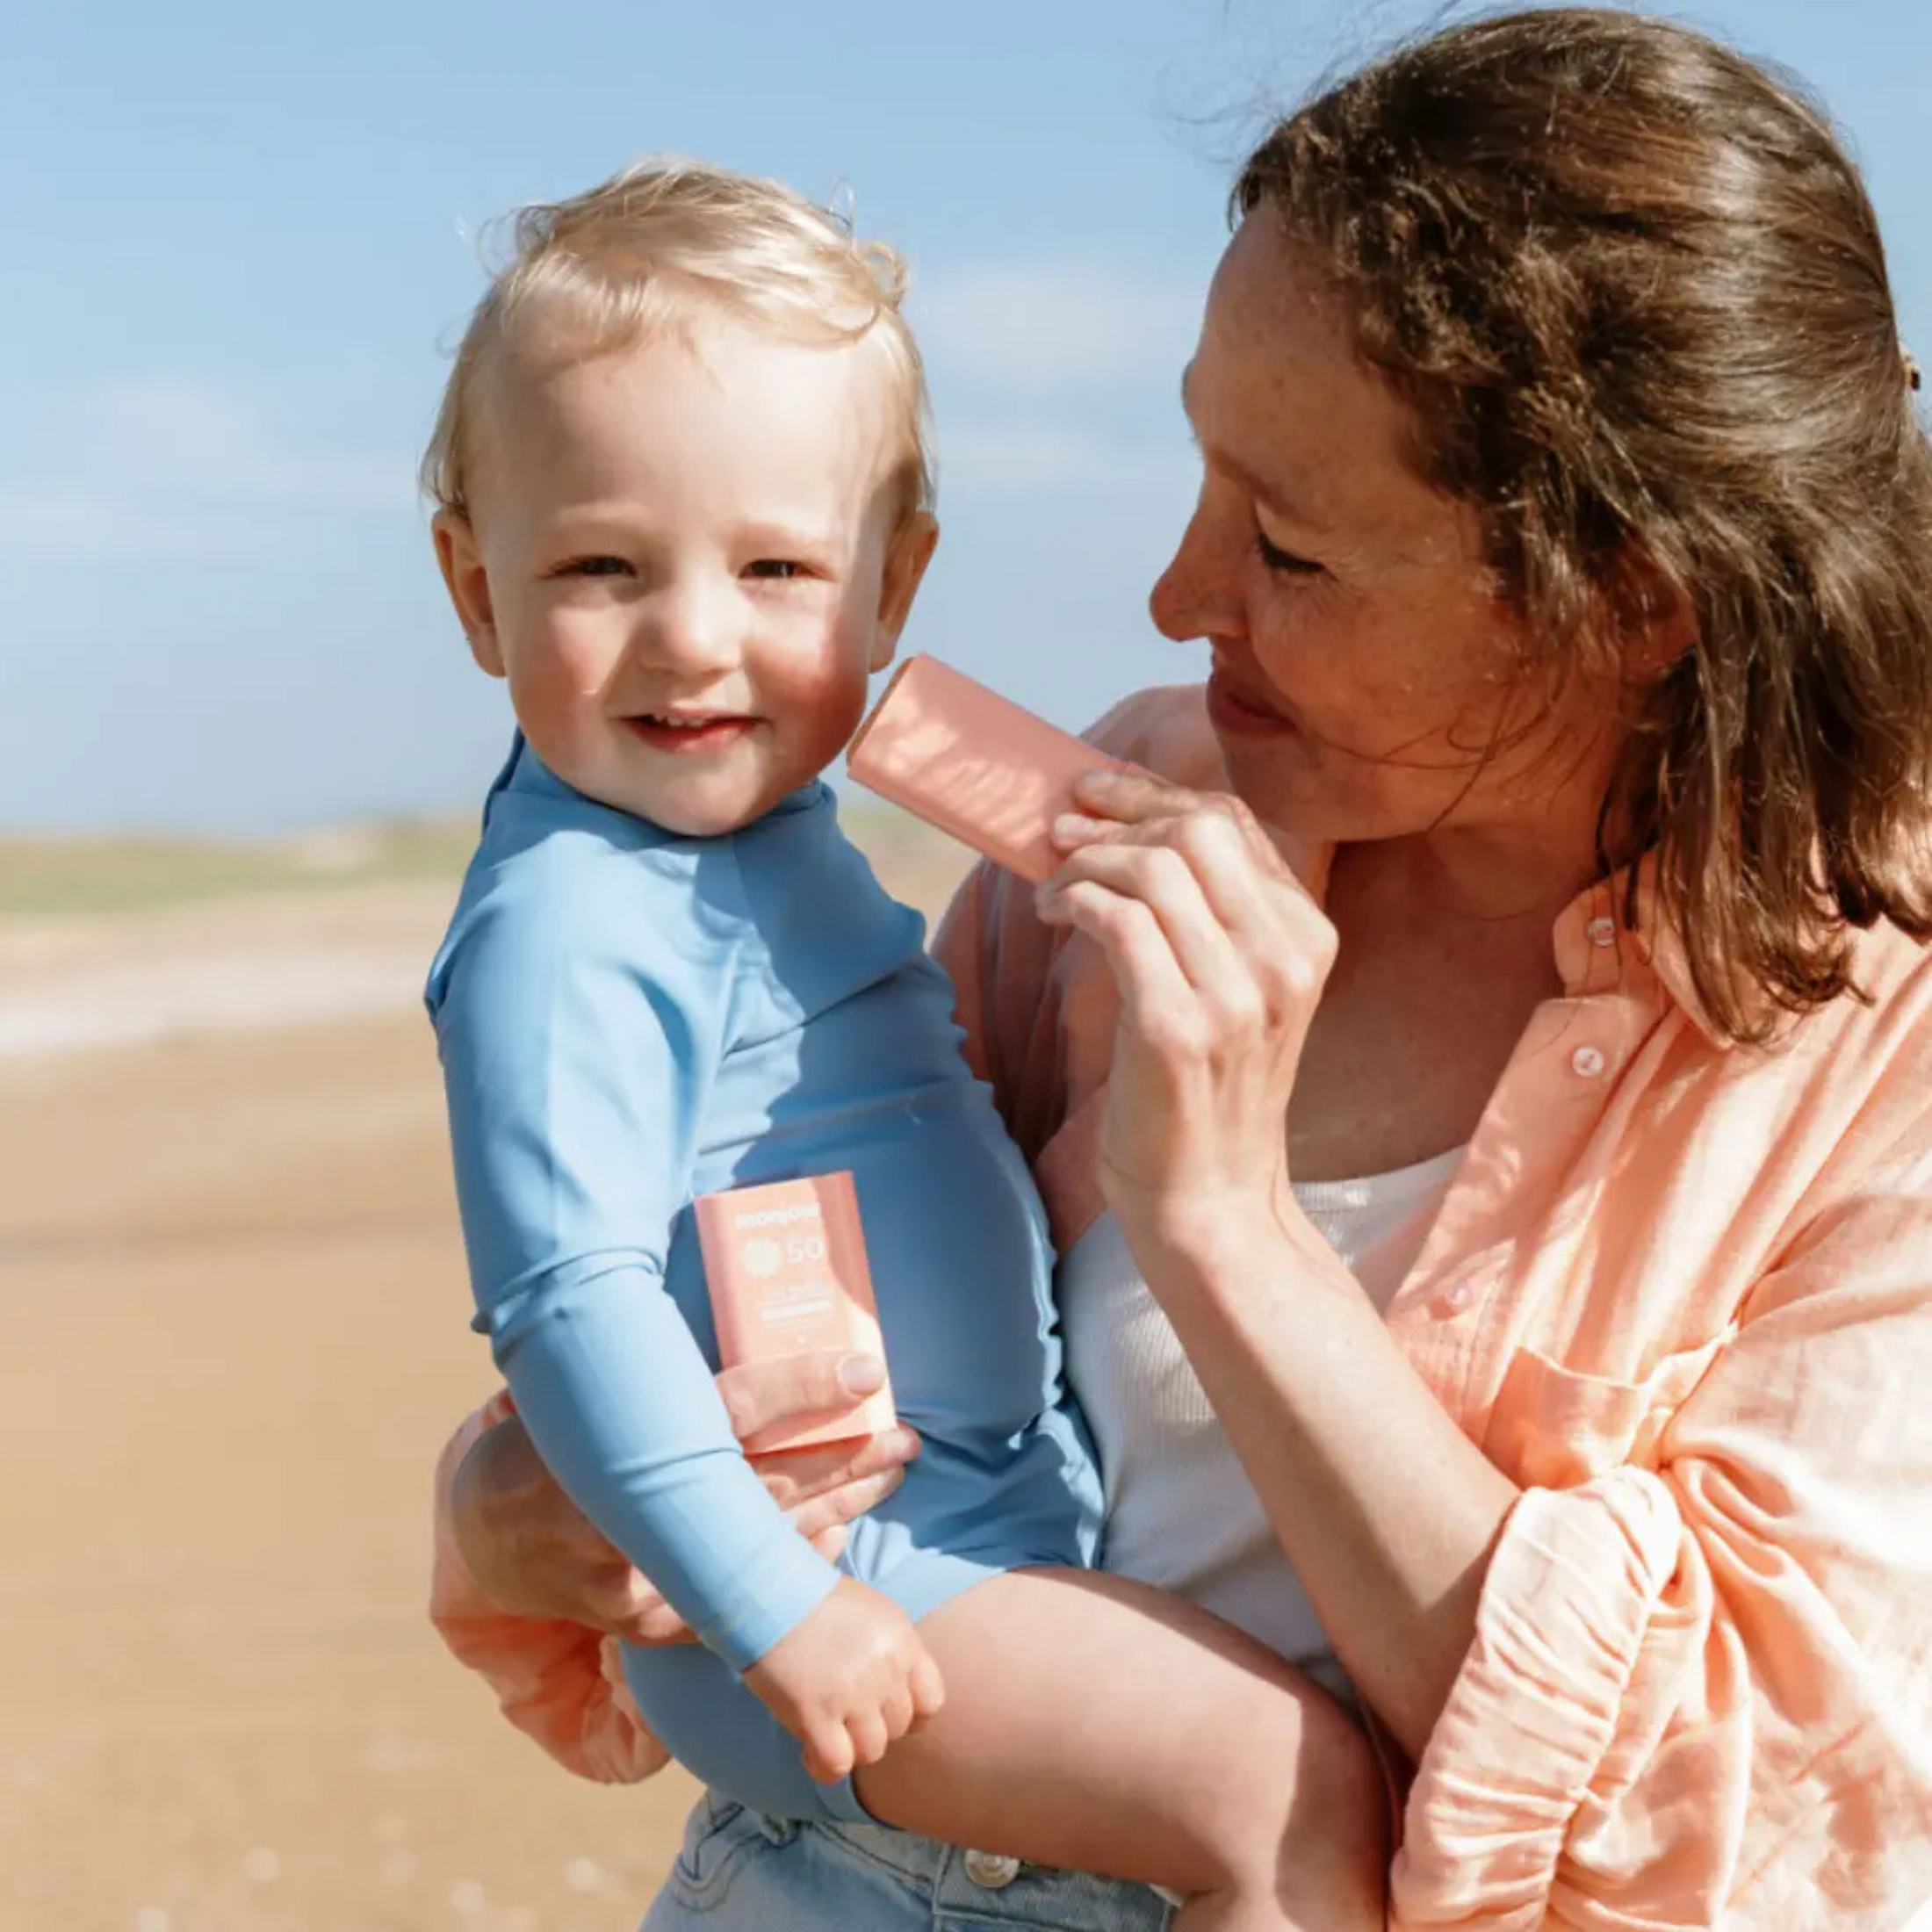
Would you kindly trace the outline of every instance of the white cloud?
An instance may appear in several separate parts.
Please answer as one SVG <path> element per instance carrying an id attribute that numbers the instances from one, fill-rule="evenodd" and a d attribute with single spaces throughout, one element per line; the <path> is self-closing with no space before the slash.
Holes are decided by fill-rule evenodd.
<path id="1" fill-rule="evenodd" d="M 50 422 L 37 451 L 18 449 L 0 479 L 0 551 L 54 561 L 75 558 L 166 560 L 256 553 L 312 532 L 316 518 L 332 523 L 406 515 L 414 499 L 412 473 L 406 458 L 305 449 L 290 439 L 248 398 L 213 385 L 170 378 L 107 384 L 80 397 Z"/>
<path id="2" fill-rule="evenodd" d="M 1150 386 L 1176 386 L 1198 331 L 1204 291 L 1193 282 L 1157 278 L 1117 265 L 1089 263 L 991 265 L 917 282 L 910 308 L 935 378 L 1002 392 L 1036 395 L 1143 391 Z"/>

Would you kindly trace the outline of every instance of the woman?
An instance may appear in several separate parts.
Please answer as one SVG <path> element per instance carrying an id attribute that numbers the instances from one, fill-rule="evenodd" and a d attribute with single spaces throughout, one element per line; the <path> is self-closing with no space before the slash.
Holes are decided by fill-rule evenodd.
<path id="1" fill-rule="evenodd" d="M 971 1044 L 1054 1213 L 1071 1373 L 1109 1470 L 1109 1566 L 1189 1593 L 1295 1656 L 1325 1642 L 1408 1773 L 1389 1910 L 1401 1926 L 1897 1927 L 1932 1889 L 1932 890 L 1923 808 L 1932 739 L 1932 453 L 1914 411 L 1874 220 L 1855 172 L 1813 109 L 1738 56 L 1675 25 L 1580 9 L 1454 27 L 1352 78 L 1278 127 L 1248 162 L 1184 395 L 1205 465 L 1200 505 L 1152 599 L 1163 631 L 1212 645 L 1208 686 L 1131 700 L 1099 735 L 1159 776 L 1097 782 L 1040 894 L 982 869 L 939 935 Z M 1159 1923 L 1151 1899 L 898 1840 L 797 1831 L 710 1808 L 652 1922 L 924 1924 L 949 1885 L 998 1888 L 1010 1923 Z M 469 1572 L 503 1605 L 660 1630 L 664 1618 L 595 1556 L 501 1430 L 464 1463 L 442 1584 L 453 1640 L 476 1662 L 506 1654 Z M 579 1768 L 635 1774 L 649 1745 L 588 1690 L 595 1640 L 551 1625 L 561 1662 L 508 1689 L 533 1729 L 599 1739 Z M 902 1445 L 883 1444 L 800 1503 L 808 1532 L 862 1502 Z M 738 1387 L 743 1422 L 829 1391 Z"/>

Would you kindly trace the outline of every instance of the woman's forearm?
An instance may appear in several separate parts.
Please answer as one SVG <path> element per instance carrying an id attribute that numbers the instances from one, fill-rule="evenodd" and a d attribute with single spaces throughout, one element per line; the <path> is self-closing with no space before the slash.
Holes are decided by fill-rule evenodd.
<path id="1" fill-rule="evenodd" d="M 1121 1002 L 1095 1164 L 1099 1180 L 1345 1668 L 1406 1750 L 1418 1754 L 1435 1727 L 1472 1644 L 1485 1567 L 1517 1492 L 1458 1431 L 1404 1359 L 1359 1286 L 1291 1201 L 1284 1132 L 1308 1033 L 1339 949 L 1338 935 L 1258 819 L 1237 799 L 1186 792 L 1139 772 L 1088 775 L 1075 789 L 1081 811 L 1055 822 L 1064 862 L 1036 899 L 1040 920 L 1079 931 L 1101 950 Z"/>
<path id="2" fill-rule="evenodd" d="M 1402 1353 L 1378 1312 L 1312 1226 L 1270 1225 L 1180 1249 L 1143 1239 L 1138 1258 L 1337 1654 L 1359 1690 L 1411 1758 L 1420 1756 L 1474 1639 L 1477 1605 L 1491 1549 L 1519 1492 L 1458 1429 Z"/>

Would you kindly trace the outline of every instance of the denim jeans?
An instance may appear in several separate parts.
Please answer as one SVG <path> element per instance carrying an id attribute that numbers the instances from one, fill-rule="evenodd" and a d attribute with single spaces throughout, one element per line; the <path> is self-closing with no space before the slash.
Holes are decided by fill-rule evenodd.
<path id="1" fill-rule="evenodd" d="M 692 1813 L 677 1862 L 644 1923 L 643 1932 L 967 1932 L 967 1928 L 1001 1928 L 1001 1932 L 1164 1932 L 1172 1909 L 1147 1887 L 1024 1865 L 873 1825 L 773 1820 L 709 1791 Z"/>

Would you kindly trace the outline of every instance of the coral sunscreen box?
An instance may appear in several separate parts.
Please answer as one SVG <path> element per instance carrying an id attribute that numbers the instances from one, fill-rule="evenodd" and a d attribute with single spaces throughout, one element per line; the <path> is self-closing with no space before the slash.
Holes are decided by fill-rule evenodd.
<path id="1" fill-rule="evenodd" d="M 1048 835 L 1056 815 L 1075 810 L 1071 789 L 1077 778 L 1094 769 L 1133 769 L 933 658 L 915 655 L 904 662 L 847 750 L 847 769 L 854 779 L 1036 885 L 1056 870 L 1061 861 Z"/>
<path id="2" fill-rule="evenodd" d="M 724 1192 L 697 1198 L 693 1208 L 723 1365 L 729 1367 L 827 1349 L 885 1357 L 852 1174 L 841 1172 Z M 893 1426 L 897 1418 L 889 1383 L 858 1404 L 821 1422 L 809 1418 L 760 1431 L 744 1446 L 760 1452 L 799 1448 L 869 1435 Z"/>

